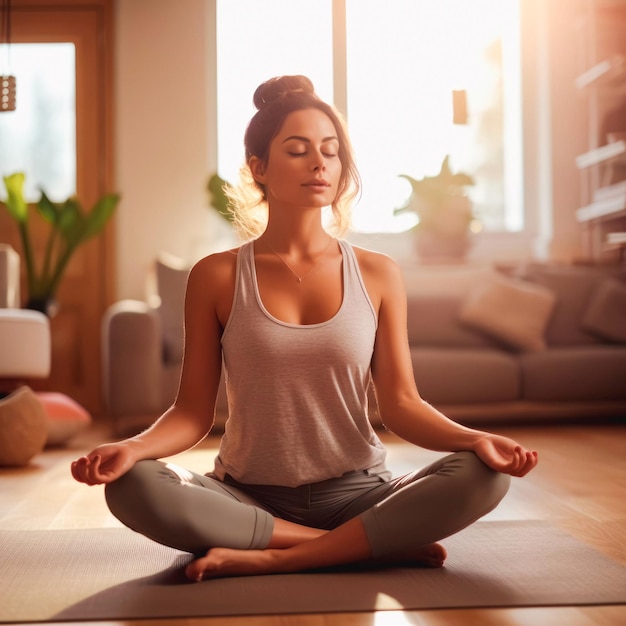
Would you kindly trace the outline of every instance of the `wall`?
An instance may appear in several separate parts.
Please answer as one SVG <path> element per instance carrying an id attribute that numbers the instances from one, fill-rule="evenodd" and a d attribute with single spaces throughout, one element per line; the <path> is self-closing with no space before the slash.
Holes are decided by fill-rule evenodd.
<path id="1" fill-rule="evenodd" d="M 580 206 L 580 173 L 575 164 L 575 156 L 586 151 L 587 127 L 584 105 L 586 95 L 575 86 L 575 79 L 582 71 L 581 53 L 582 49 L 579 30 L 580 24 L 575 8 L 583 4 L 578 0 L 553 0 L 544 4 L 548 12 L 546 33 L 550 72 L 549 76 L 551 123 L 549 130 L 552 143 L 552 161 L 546 169 L 551 180 L 552 202 L 548 209 L 553 225 L 553 235 L 549 243 L 549 252 L 551 259 L 568 260 L 580 254 L 581 240 L 581 227 L 574 214 Z"/>
<path id="2" fill-rule="evenodd" d="M 115 105 L 116 138 L 115 143 L 116 188 L 123 194 L 116 219 L 117 273 L 117 296 L 121 298 L 144 298 L 146 277 L 156 254 L 163 251 L 191 261 L 212 249 L 212 233 L 221 228 L 221 219 L 209 209 L 205 186 L 209 171 L 210 124 L 207 79 L 209 75 L 208 4 L 205 0 L 118 0 L 116 4 Z"/>
<path id="3" fill-rule="evenodd" d="M 117 295 L 121 298 L 144 298 L 147 273 L 156 254 L 163 250 L 192 262 L 205 253 L 233 244 L 220 218 L 211 212 L 204 188 L 213 157 L 211 147 L 215 142 L 211 102 L 210 59 L 213 52 L 212 0 L 116 0 L 116 181 L 123 198 L 117 218 Z M 522 0 L 524 79 L 526 202 L 529 219 L 524 237 L 483 235 L 471 254 L 477 259 L 559 258 L 567 261 L 579 255 L 579 229 L 573 214 L 578 206 L 578 173 L 573 162 L 586 135 L 578 122 L 580 94 L 575 93 L 576 37 L 572 9 L 580 0 Z M 362 245 L 389 247 L 388 237 L 358 238 Z"/>
<path id="4" fill-rule="evenodd" d="M 524 131 L 525 202 L 529 222 L 529 253 L 537 258 L 569 262 L 580 257 L 581 251 L 580 227 L 574 215 L 580 203 L 579 190 L 580 175 L 575 165 L 575 156 L 583 151 L 586 132 L 583 122 L 583 95 L 575 88 L 574 79 L 580 71 L 577 17 L 582 0 L 521 0 Z"/>

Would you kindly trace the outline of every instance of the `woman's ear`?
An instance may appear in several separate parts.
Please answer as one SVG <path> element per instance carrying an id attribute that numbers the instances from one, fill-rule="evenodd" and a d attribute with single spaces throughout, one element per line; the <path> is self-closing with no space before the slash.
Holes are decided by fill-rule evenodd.
<path id="1" fill-rule="evenodd" d="M 261 184 L 265 184 L 265 168 L 266 170 L 265 164 L 262 160 L 254 156 L 250 158 L 248 165 L 251 173 L 253 177 L 256 182 Z"/>

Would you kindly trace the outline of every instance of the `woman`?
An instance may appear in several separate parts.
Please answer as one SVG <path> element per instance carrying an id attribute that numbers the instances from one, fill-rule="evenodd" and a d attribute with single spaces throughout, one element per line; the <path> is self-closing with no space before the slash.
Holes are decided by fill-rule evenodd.
<path id="1" fill-rule="evenodd" d="M 237 249 L 200 259 L 189 274 L 185 306 L 185 352 L 178 395 L 172 407 L 144 433 L 121 442 L 102 445 L 72 464 L 73 477 L 90 485 L 106 483 L 106 498 L 111 511 L 129 527 L 157 541 L 197 555 L 185 570 L 191 580 L 221 576 L 295 571 L 357 562 L 412 562 L 421 566 L 441 567 L 447 552 L 437 541 L 465 527 L 494 508 L 507 492 L 510 476 L 524 476 L 537 464 L 537 455 L 508 438 L 457 425 L 424 401 L 416 390 L 408 348 L 404 287 L 397 264 L 384 255 L 356 248 L 328 233 L 323 226 L 322 209 L 331 205 L 339 233 L 347 226 L 347 210 L 358 189 L 358 178 L 347 135 L 337 111 L 317 97 L 309 80 L 301 75 L 274 78 L 258 87 L 253 100 L 258 109 L 246 132 L 246 172 L 258 197 L 252 209 L 265 208 L 265 217 L 238 214 L 242 227 L 255 238 Z M 385 466 L 385 449 L 367 420 L 367 389 L 372 379 L 382 420 L 391 431 L 417 446 L 452 453 L 420 471 L 392 479 Z M 229 400 L 229 417 L 212 474 L 201 476 L 156 460 L 185 451 L 201 441 L 211 428 L 223 361 Z"/>

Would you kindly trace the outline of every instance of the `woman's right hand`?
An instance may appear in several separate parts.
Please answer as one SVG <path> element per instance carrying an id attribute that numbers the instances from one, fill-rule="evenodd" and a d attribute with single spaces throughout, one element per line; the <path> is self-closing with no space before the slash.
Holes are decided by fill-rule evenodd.
<path id="1" fill-rule="evenodd" d="M 71 464 L 71 475 L 78 481 L 90 485 L 106 484 L 114 481 L 131 469 L 138 459 L 127 442 L 100 445 L 87 455 L 79 458 Z"/>
<path id="2" fill-rule="evenodd" d="M 237 255 L 229 251 L 211 255 L 198 262 L 189 274 L 185 300 L 185 351 L 179 388 L 175 402 L 151 427 L 139 435 L 119 442 L 101 445 L 71 464 L 71 474 L 77 481 L 90 485 L 106 484 L 115 481 L 131 469 L 138 460 L 146 458 L 156 459 L 178 454 L 192 447 L 205 437 L 212 427 L 222 365 L 221 339 L 223 326 L 228 318 L 234 292 L 236 261 Z"/>

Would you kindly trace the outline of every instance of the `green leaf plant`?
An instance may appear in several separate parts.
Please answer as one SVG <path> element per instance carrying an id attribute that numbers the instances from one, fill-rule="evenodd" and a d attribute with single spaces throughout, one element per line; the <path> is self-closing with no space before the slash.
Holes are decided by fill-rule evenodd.
<path id="1" fill-rule="evenodd" d="M 420 219 L 416 229 L 424 229 L 433 228 L 437 231 L 441 226 L 441 222 L 450 220 L 452 213 L 463 213 L 455 217 L 462 222 L 463 230 L 467 230 L 472 219 L 471 205 L 467 200 L 465 194 L 465 187 L 474 185 L 475 181 L 470 175 L 460 172 L 452 173 L 449 163 L 449 156 L 446 154 L 439 172 L 436 176 L 426 176 L 421 179 L 416 179 L 408 175 L 403 174 L 399 176 L 408 180 L 411 185 L 412 193 L 406 205 L 402 207 L 395 209 L 394 214 L 413 213 Z"/>
<path id="2" fill-rule="evenodd" d="M 210 198 L 210 205 L 225 219 L 231 223 L 234 221 L 234 214 L 231 208 L 229 198 L 225 190 L 231 185 L 226 180 L 222 178 L 216 173 L 214 173 L 208 178 L 207 188 Z"/>
<path id="3" fill-rule="evenodd" d="M 120 198 L 119 194 L 106 194 L 99 199 L 89 212 L 85 211 L 77 198 L 72 197 L 60 203 L 52 202 L 41 188 L 40 200 L 34 204 L 40 216 L 51 225 L 44 251 L 43 261 L 40 269 L 36 266 L 31 238 L 29 223 L 29 208 L 23 193 L 25 173 L 19 172 L 3 178 L 6 194 L 6 201 L 0 204 L 5 207 L 17 224 L 23 249 L 24 261 L 26 269 L 29 302 L 44 302 L 54 299 L 67 265 L 76 249 L 84 242 L 100 233 L 114 213 Z"/>

